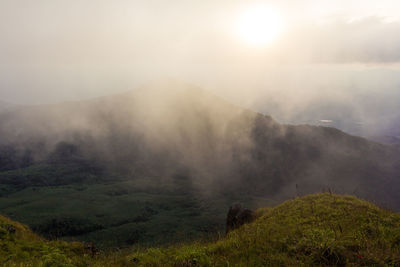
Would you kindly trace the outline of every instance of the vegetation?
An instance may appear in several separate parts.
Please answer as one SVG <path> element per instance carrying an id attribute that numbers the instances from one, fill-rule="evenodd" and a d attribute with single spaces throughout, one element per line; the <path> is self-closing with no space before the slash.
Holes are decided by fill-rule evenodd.
<path id="1" fill-rule="evenodd" d="M 4 217 L 0 217 L 0 265 L 5 266 L 76 266 L 77 260 L 78 258 L 83 260 L 88 257 L 86 256 L 83 244 L 79 243 L 55 241 L 51 242 L 43 239 L 34 234 L 29 228 Z"/>
<path id="2" fill-rule="evenodd" d="M 3 183 L 1 190 L 3 196 L 0 200 L 0 212 L 14 220 L 27 224 L 37 233 L 47 238 L 93 242 L 99 247 L 125 247 L 140 243 L 142 247 L 175 243 L 183 239 L 188 240 L 204 239 L 224 230 L 225 213 L 230 204 L 237 200 L 250 207 L 271 203 L 268 199 L 245 196 L 221 195 L 203 196 L 187 185 L 179 177 L 174 181 L 157 182 L 156 178 L 128 179 L 115 175 L 93 174 L 75 165 L 66 164 L 64 165 L 34 165 L 27 168 L 14 171 L 0 172 L 0 179 Z M 51 185 L 45 185 L 46 180 Z"/>
<path id="3" fill-rule="evenodd" d="M 240 202 L 250 209 L 276 204 L 293 197 L 322 191 L 329 186 L 336 193 L 352 194 L 368 199 L 376 200 L 388 207 L 400 210 L 399 150 L 357 137 L 351 136 L 332 128 L 303 125 L 281 125 L 268 116 L 237 107 L 219 98 L 191 86 L 175 84 L 160 88 L 144 88 L 122 94 L 83 101 L 58 104 L 20 107 L 0 114 L 0 213 L 27 225 L 46 238 L 94 242 L 100 247 L 124 247 L 136 244 L 149 246 L 171 244 L 183 240 L 195 240 L 208 237 L 224 230 L 225 214 L 231 204 Z"/>
<path id="4" fill-rule="evenodd" d="M 117 252 L 101 252 L 97 255 L 92 255 L 81 243 L 51 242 L 40 239 L 24 226 L 2 218 L 0 223 L 1 237 L 0 257 L 4 266 L 204 266 L 326 266 L 330 265 L 357 266 L 398 266 L 400 262 L 400 215 L 380 208 L 370 203 L 351 196 L 335 195 L 324 193 L 294 199 L 272 208 L 258 209 L 258 218 L 253 222 L 245 225 L 214 242 L 203 242 L 159 248 L 140 249 L 136 247 Z M 10 226 L 16 229 L 15 233 L 10 232 Z"/>

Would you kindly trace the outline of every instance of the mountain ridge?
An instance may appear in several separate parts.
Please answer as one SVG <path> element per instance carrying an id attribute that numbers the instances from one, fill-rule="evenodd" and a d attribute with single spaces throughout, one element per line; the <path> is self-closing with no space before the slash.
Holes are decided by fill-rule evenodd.
<path id="1" fill-rule="evenodd" d="M 0 194 L 5 197 L 0 200 L 0 212 L 29 225 L 43 235 L 50 236 L 55 233 L 53 228 L 60 224 L 69 225 L 61 232 L 56 232 L 56 238 L 78 238 L 82 240 L 92 240 L 112 246 L 131 244 L 137 242 L 161 242 L 158 238 L 164 235 L 166 240 L 176 240 L 181 229 L 194 238 L 201 234 L 215 233 L 223 229 L 223 220 L 221 215 L 231 203 L 242 200 L 252 208 L 275 203 L 300 195 L 316 192 L 330 188 L 331 191 L 357 195 L 396 210 L 400 210 L 400 198 L 397 193 L 400 188 L 399 152 L 393 148 L 350 135 L 333 128 L 305 125 L 282 125 L 268 116 L 235 106 L 202 90 L 175 83 L 153 89 L 144 86 L 141 90 L 92 100 L 46 106 L 27 107 L 0 115 Z M 176 213 L 180 216 L 186 220 L 176 222 Z M 160 221 L 169 222 L 158 227 Z M 118 223 L 112 222 L 113 217 L 118 219 Z M 45 204 L 39 199 L 48 199 Z"/>

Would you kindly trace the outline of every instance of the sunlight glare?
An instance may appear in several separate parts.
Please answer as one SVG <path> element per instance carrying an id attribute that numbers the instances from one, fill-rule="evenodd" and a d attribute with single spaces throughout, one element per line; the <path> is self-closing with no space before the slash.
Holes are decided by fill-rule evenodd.
<path id="1" fill-rule="evenodd" d="M 241 39 L 246 42 L 253 45 L 261 45 L 270 43 L 275 40 L 282 31 L 284 27 L 282 18 L 280 14 L 275 10 L 271 8 L 264 6 L 253 6 L 248 8 L 243 12 L 238 21 L 238 34 Z"/>

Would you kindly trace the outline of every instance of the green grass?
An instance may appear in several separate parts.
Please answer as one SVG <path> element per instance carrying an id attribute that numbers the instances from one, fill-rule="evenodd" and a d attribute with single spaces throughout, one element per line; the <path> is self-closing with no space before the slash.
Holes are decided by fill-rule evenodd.
<path id="1" fill-rule="evenodd" d="M 28 227 L 10 220 L 10 219 L 0 216 L 0 266 L 75 266 L 72 262 L 78 263 L 77 259 L 81 259 L 83 260 L 88 257 L 85 253 L 83 244 L 75 242 L 76 243 L 72 243 L 58 241 L 52 242 L 44 240 L 33 233 Z"/>
<path id="2" fill-rule="evenodd" d="M 92 257 L 85 251 L 80 243 L 52 242 L 42 240 L 34 235 L 24 226 L 17 224 L 18 229 L 16 234 L 5 233 L 1 237 L 0 256 L 11 255 L 1 263 L 11 266 L 333 266 L 400 266 L 400 215 L 377 207 L 370 203 L 351 196 L 333 195 L 326 193 L 306 196 L 287 201 L 276 207 L 257 210 L 258 217 L 254 222 L 246 225 L 213 242 L 196 242 L 174 246 L 144 249 L 136 247 L 115 252 L 108 251 Z M 0 218 L 0 229 L 2 233 L 6 231 L 4 225 L 14 223 L 4 218 Z M 51 265 L 45 265 L 47 259 Z"/>
<path id="3" fill-rule="evenodd" d="M 192 266 L 197 264 L 203 266 L 313 266 L 317 265 L 400 266 L 400 215 L 379 208 L 369 203 L 350 196 L 344 196 L 325 194 L 317 194 L 288 201 L 274 208 L 259 211 L 262 215 L 253 223 L 244 226 L 238 230 L 230 233 L 226 238 L 210 244 L 194 244 L 187 246 L 164 249 L 151 249 L 147 251 L 130 255 L 131 259 L 144 266 L 155 266 L 159 265 L 168 266 Z"/>

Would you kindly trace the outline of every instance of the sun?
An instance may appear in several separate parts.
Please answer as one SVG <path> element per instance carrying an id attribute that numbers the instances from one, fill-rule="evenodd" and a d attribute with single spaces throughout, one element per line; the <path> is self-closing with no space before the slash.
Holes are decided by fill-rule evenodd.
<path id="1" fill-rule="evenodd" d="M 244 11 L 239 17 L 237 24 L 237 33 L 241 40 L 253 45 L 261 45 L 268 44 L 276 40 L 278 36 L 283 32 L 284 26 L 283 20 L 279 12 L 270 7 L 260 5 L 256 6 L 252 6 L 244 10 Z"/>

